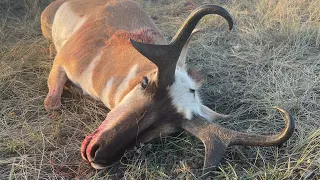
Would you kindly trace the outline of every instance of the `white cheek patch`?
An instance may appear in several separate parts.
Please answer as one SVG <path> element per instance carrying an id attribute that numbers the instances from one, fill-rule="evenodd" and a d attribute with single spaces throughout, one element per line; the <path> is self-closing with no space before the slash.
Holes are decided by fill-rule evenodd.
<path id="1" fill-rule="evenodd" d="M 186 118 L 191 120 L 194 113 L 195 114 L 202 115 L 201 110 L 201 101 L 198 95 L 197 90 L 197 86 L 193 79 L 192 79 L 184 69 L 176 69 L 175 74 L 175 82 L 169 88 L 169 93 L 172 99 L 172 104 L 176 107 L 178 112 L 184 115 L 185 117 Z M 195 93 L 191 93 L 190 89 L 194 89 Z"/>

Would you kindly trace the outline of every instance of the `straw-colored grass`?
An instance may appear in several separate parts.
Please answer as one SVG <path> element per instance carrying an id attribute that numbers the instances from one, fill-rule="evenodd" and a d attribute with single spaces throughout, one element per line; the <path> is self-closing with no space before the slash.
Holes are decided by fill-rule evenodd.
<path id="1" fill-rule="evenodd" d="M 227 24 L 222 18 L 215 16 L 206 16 L 199 25 L 204 31 L 193 39 L 188 58 L 189 65 L 200 70 L 206 79 L 201 92 L 205 104 L 221 113 L 230 113 L 234 115 L 231 119 L 218 121 L 222 125 L 236 130 L 261 134 L 276 133 L 282 129 L 284 122 L 278 112 L 271 108 L 276 105 L 282 106 L 292 113 L 296 122 L 296 129 L 291 139 L 281 147 L 230 147 L 216 173 L 216 179 L 320 179 L 320 23 L 320 0 L 208 0 L 204 1 L 196 0 L 139 0 L 143 7 L 170 39 L 190 12 L 201 4 L 211 3 L 223 6 L 233 15 L 235 26 L 231 32 L 227 32 Z M 123 160 L 104 170 L 95 171 L 80 158 L 80 145 L 84 137 L 95 129 L 105 117 L 108 111 L 101 103 L 68 91 L 63 94 L 61 110 L 49 113 L 44 110 L 43 101 L 47 92 L 46 80 L 53 61 L 49 56 L 48 43 L 41 34 L 39 16 L 50 0 L 0 0 L 0 179 L 69 179 L 75 177 L 81 179 L 171 179 L 175 178 L 186 179 L 200 178 L 204 152 L 203 144 L 194 137 L 184 133 L 177 136 L 161 138 L 127 151 Z"/>

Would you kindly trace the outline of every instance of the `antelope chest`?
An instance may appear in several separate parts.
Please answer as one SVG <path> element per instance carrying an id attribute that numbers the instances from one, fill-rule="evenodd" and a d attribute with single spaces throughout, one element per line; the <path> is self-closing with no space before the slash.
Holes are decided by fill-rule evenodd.
<path id="1" fill-rule="evenodd" d="M 141 81 L 142 77 L 156 70 L 156 66 L 145 58 L 141 58 L 136 50 L 135 51 L 131 45 L 124 43 L 122 46 L 112 45 L 101 48 L 95 55 L 90 56 L 92 59 L 87 59 L 83 57 L 78 58 L 72 57 L 70 61 L 63 61 L 66 74 L 69 79 L 83 90 L 84 94 L 87 94 L 96 99 L 101 101 L 110 109 L 111 109 L 120 103 L 129 92 Z M 112 41 L 112 37 L 107 41 Z"/>
<path id="2" fill-rule="evenodd" d="M 119 104 L 126 95 L 136 86 L 143 75 L 141 72 L 143 64 L 135 64 L 130 67 L 123 67 L 124 71 L 116 73 L 112 67 L 108 68 L 103 68 L 107 65 L 103 63 L 106 59 L 102 59 L 102 53 L 98 53 L 93 59 L 85 69 L 81 72 L 79 76 L 74 76 L 75 73 L 69 72 L 69 68 L 65 68 L 67 76 L 74 84 L 82 89 L 84 94 L 90 95 L 92 97 L 97 100 L 100 100 L 110 109 Z M 100 69 L 105 69 L 105 73 L 98 73 L 100 72 L 104 72 Z"/>

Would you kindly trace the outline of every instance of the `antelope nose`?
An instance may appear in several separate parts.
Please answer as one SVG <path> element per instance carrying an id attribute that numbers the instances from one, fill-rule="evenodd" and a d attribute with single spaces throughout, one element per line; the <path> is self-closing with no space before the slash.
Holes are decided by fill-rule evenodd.
<path id="1" fill-rule="evenodd" d="M 96 156 L 96 154 L 100 148 L 100 144 L 99 143 L 95 143 L 97 144 L 94 144 L 89 152 L 89 159 L 87 160 L 91 161 L 94 161 Z"/>

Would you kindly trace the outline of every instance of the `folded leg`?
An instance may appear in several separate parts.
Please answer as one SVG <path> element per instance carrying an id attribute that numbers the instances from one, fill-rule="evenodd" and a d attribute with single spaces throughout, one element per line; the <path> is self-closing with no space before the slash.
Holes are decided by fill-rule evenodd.
<path id="1" fill-rule="evenodd" d="M 50 110 L 57 109 L 61 106 L 61 95 L 63 91 L 63 88 L 67 80 L 67 78 L 66 74 L 64 70 L 61 66 L 55 65 L 53 65 L 48 78 L 48 85 L 49 91 L 46 98 L 45 99 L 44 103 L 45 107 L 46 110 Z"/>

